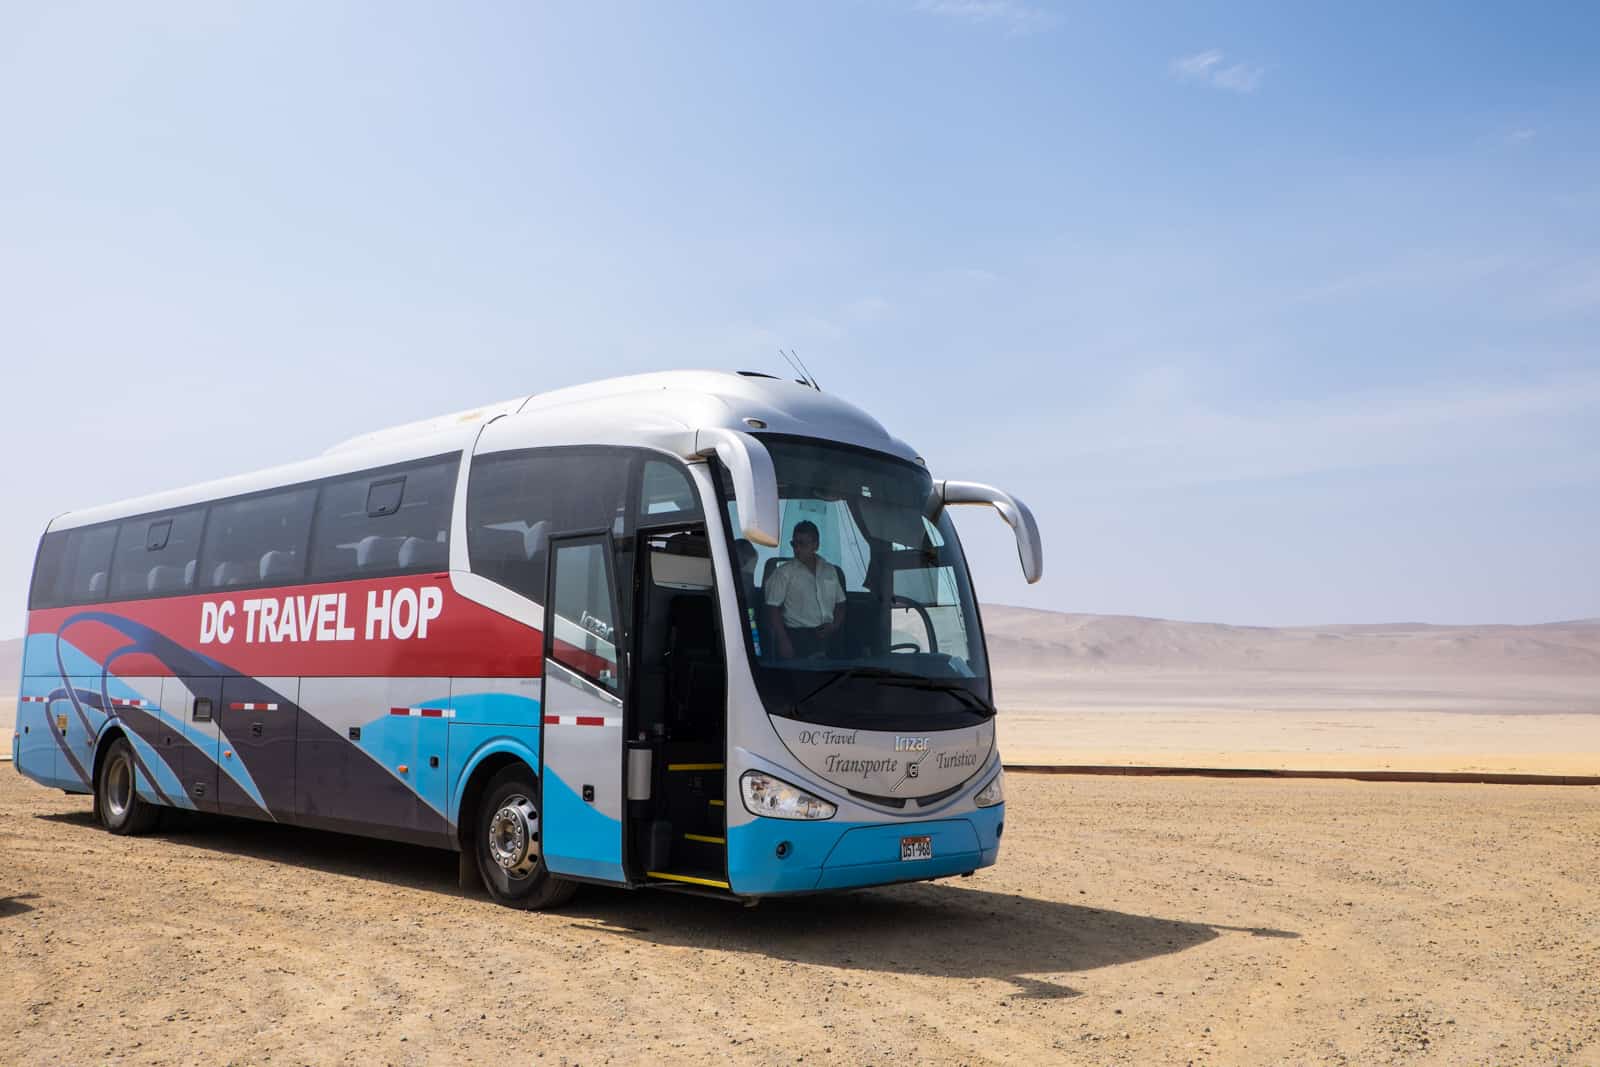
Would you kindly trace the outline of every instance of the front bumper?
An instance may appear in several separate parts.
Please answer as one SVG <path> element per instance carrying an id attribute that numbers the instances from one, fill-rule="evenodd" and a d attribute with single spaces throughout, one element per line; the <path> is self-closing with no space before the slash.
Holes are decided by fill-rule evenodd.
<path id="1" fill-rule="evenodd" d="M 922 821 L 844 822 L 832 820 L 809 822 L 762 818 L 729 829 L 727 845 L 731 890 L 738 895 L 755 896 L 824 891 L 931 879 L 966 873 L 996 862 L 1005 809 L 1003 804 L 941 819 Z M 927 834 L 932 840 L 932 859 L 906 861 L 899 859 L 901 837 Z"/>

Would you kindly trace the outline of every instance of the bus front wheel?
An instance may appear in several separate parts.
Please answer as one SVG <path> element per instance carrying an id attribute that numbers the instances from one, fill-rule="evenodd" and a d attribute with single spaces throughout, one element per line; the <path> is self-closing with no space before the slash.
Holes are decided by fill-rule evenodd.
<path id="1" fill-rule="evenodd" d="M 531 774 L 521 767 L 508 767 L 491 779 L 477 811 L 474 838 L 479 872 L 493 899 L 509 906 L 527 909 L 553 908 L 572 899 L 577 884 L 550 874 L 543 861 L 541 824 L 538 807 L 538 791 Z"/>
<path id="2" fill-rule="evenodd" d="M 119 737 L 113 741 L 100 766 L 95 795 L 96 815 L 104 828 L 115 834 L 128 835 L 144 833 L 154 828 L 160 816 L 159 808 L 139 797 L 137 790 L 137 768 L 132 747 L 125 738 Z"/>

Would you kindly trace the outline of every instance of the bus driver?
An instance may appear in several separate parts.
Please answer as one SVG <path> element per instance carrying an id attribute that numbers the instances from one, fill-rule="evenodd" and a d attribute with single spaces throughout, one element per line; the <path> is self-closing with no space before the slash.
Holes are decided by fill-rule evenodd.
<path id="1" fill-rule="evenodd" d="M 793 528 L 791 543 L 795 557 L 779 565 L 764 585 L 764 598 L 767 609 L 768 629 L 775 637 L 780 656 L 785 659 L 820 657 L 826 655 L 829 639 L 844 623 L 845 592 L 840 570 L 818 554 L 820 536 L 817 525 L 804 519 Z"/>

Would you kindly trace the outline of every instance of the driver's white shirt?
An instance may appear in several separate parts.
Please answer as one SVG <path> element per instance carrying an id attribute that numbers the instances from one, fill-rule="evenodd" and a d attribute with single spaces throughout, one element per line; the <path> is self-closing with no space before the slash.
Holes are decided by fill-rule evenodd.
<path id="1" fill-rule="evenodd" d="M 795 558 L 779 565 L 765 582 L 763 590 L 765 604 L 772 606 L 781 606 L 784 625 L 794 629 L 813 629 L 833 620 L 835 607 L 846 599 L 837 568 L 818 554 L 814 571 Z"/>

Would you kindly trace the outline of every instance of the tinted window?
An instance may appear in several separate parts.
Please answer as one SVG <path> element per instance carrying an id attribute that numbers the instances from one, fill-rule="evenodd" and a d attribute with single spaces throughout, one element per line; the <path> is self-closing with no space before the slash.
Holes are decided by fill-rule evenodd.
<path id="1" fill-rule="evenodd" d="M 104 525 L 66 531 L 62 566 L 54 600 L 58 604 L 96 602 L 106 600 L 109 584 L 109 571 L 112 552 L 117 534 L 116 525 Z"/>
<path id="2" fill-rule="evenodd" d="M 469 552 L 473 571 L 543 604 L 550 537 L 612 528 L 618 531 L 627 491 L 627 457 L 621 453 L 554 451 L 500 453 L 474 458 L 469 482 L 468 511 Z"/>
<path id="3" fill-rule="evenodd" d="M 692 484 L 686 472 L 675 464 L 659 460 L 647 460 L 643 466 L 639 519 L 641 525 L 656 520 L 667 520 L 697 517 L 699 513 L 698 501 Z"/>
<path id="4" fill-rule="evenodd" d="M 307 486 L 211 505 L 201 556 L 199 586 L 204 589 L 302 580 L 306 572 L 306 551 L 316 490 Z"/>
<path id="5" fill-rule="evenodd" d="M 558 551 L 555 589 L 549 626 L 553 629 L 552 654 L 557 661 L 615 692 L 620 688 L 612 590 L 606 563 L 604 542 L 598 541 L 563 545 Z"/>
<path id="6" fill-rule="evenodd" d="M 444 458 L 401 468 L 392 468 L 328 482 L 322 488 L 313 538 L 310 575 L 315 581 L 443 569 L 449 566 L 448 535 L 458 459 Z"/>
<path id="7" fill-rule="evenodd" d="M 63 568 L 66 558 L 68 533 L 47 533 L 42 537 L 37 555 L 30 593 L 29 609 L 38 609 L 58 606 L 63 603 L 61 596 Z"/>
<path id="8" fill-rule="evenodd" d="M 194 589 L 204 515 L 204 508 L 194 508 L 180 512 L 125 520 L 120 524 L 111 570 L 112 598 L 133 598 L 186 591 Z"/>

